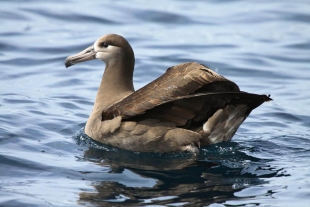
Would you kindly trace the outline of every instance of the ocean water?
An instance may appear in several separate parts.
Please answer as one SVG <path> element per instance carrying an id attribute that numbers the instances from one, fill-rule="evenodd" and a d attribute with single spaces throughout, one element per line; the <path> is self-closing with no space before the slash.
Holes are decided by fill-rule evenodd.
<path id="1" fill-rule="evenodd" d="M 103 1 L 1 0 L 0 5 L 0 188 L 0 206 L 180 206 L 309 206 L 310 198 L 310 42 L 310 2 L 305 0 L 259 1 L 232 0 L 192 1 L 145 1 L 139 0 L 117 1 Z M 63 63 L 67 56 L 74 54 L 89 46 L 98 38 L 106 33 L 116 33 L 125 37 L 131 44 L 135 52 L 136 62 L 134 80 L 136 90 L 160 75 L 170 66 L 188 61 L 196 61 L 206 65 L 238 84 L 243 91 L 262 94 L 270 94 L 274 101 L 266 103 L 254 110 L 239 129 L 231 142 L 204 147 L 197 159 L 183 154 L 163 155 L 128 152 L 95 143 L 80 134 L 91 111 L 96 93 L 105 65 L 99 61 L 91 61 L 66 69 Z"/>

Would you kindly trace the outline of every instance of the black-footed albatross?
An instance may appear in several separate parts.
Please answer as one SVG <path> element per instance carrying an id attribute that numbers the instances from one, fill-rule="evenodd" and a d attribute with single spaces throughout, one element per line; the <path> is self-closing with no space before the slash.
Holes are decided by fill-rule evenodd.
<path id="1" fill-rule="evenodd" d="M 65 62 L 66 67 L 82 62 L 95 59 L 103 60 L 106 65 L 105 70 L 97 94 L 93 109 L 85 126 L 85 133 L 93 139 L 102 143 L 128 150 L 143 152 L 169 152 L 186 151 L 197 153 L 200 147 L 224 141 L 229 141 L 252 110 L 266 101 L 272 100 L 269 96 L 253 94 L 240 91 L 238 85 L 203 65 L 195 62 L 184 63 L 168 68 L 164 74 L 135 92 L 133 84 L 133 75 L 135 59 L 132 48 L 126 39 L 116 34 L 108 34 L 100 38 L 91 46 L 80 52 L 67 58 Z"/>

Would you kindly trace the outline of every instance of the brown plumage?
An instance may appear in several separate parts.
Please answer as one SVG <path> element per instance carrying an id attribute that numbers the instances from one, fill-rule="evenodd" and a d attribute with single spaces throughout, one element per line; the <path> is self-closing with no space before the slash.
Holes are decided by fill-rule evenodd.
<path id="1" fill-rule="evenodd" d="M 177 65 L 170 68 L 160 77 L 135 92 L 133 86 L 134 55 L 133 50 L 127 40 L 117 34 L 109 34 L 98 39 L 93 45 L 81 52 L 66 59 L 66 66 L 68 67 L 77 63 L 97 58 L 105 62 L 106 67 L 97 95 L 93 110 L 86 124 L 85 133 L 92 138 L 100 142 L 128 150 L 147 152 L 161 152 L 188 151 L 197 153 L 199 147 L 223 141 L 230 141 L 238 128 L 252 110 L 266 101 L 273 100 L 268 96 L 241 92 L 236 84 L 211 70 L 205 66 L 195 62 L 190 62 Z"/>

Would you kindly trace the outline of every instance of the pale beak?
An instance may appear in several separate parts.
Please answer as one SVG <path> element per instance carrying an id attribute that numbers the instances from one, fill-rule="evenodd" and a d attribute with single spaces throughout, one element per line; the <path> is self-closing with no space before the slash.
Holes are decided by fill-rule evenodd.
<path id="1" fill-rule="evenodd" d="M 96 53 L 93 46 L 90 46 L 84 50 L 74 55 L 69 56 L 65 61 L 65 65 L 67 68 L 78 63 L 90 60 L 96 59 Z"/>

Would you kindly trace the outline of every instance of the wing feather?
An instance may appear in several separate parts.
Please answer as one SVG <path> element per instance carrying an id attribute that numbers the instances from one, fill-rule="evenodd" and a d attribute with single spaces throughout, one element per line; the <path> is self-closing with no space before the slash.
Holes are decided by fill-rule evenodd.
<path id="1" fill-rule="evenodd" d="M 147 111 L 159 106 L 175 100 L 179 100 L 186 96 L 200 92 L 218 92 L 239 91 L 239 87 L 233 82 L 216 73 L 205 66 L 195 62 L 191 62 L 174 66 L 168 69 L 162 76 L 118 102 L 106 108 L 102 113 L 102 119 L 105 120 L 111 119 L 117 116 L 121 116 L 126 119 L 143 114 Z M 191 105 L 190 101 L 182 104 Z M 178 110 L 173 107 L 174 112 Z M 197 107 L 196 105 L 191 107 Z"/>
<path id="2" fill-rule="evenodd" d="M 126 119 L 133 120 L 141 120 L 149 118 L 150 119 L 157 119 L 164 122 L 170 122 L 174 124 L 179 127 L 192 129 L 196 127 L 200 127 L 211 117 L 212 117 L 217 110 L 225 108 L 228 105 L 232 106 L 241 105 L 245 106 L 246 108 L 244 116 L 245 117 L 254 109 L 266 101 L 272 100 L 268 96 L 264 95 L 260 95 L 243 92 L 215 92 L 213 93 L 200 93 L 177 98 L 175 100 L 164 103 L 146 111 L 145 113 L 128 118 Z"/>

